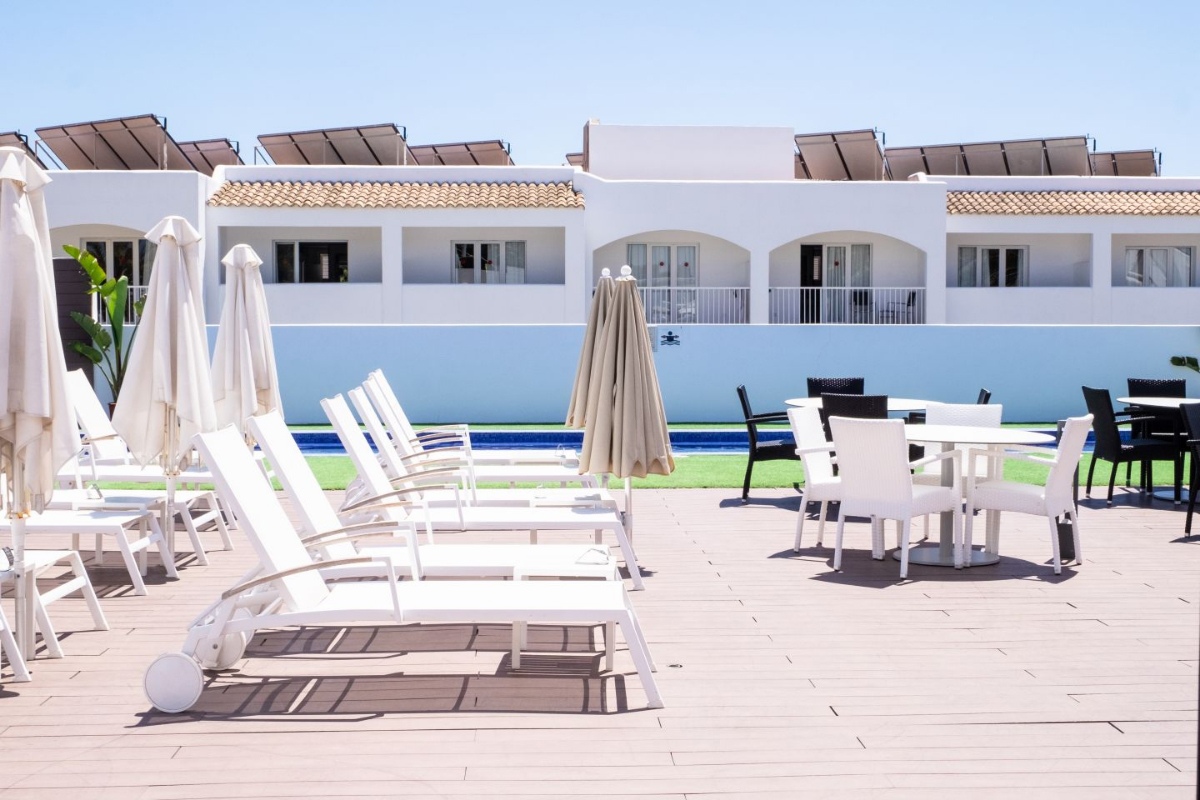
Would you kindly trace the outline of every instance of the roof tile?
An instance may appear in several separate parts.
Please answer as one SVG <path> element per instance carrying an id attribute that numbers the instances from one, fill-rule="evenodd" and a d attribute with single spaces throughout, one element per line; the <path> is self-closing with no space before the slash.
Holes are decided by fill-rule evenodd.
<path id="1" fill-rule="evenodd" d="M 952 215 L 1062 215 L 1067 216 L 1088 215 L 1181 216 L 1200 216 L 1200 192 L 1192 191 L 951 191 L 947 193 L 947 212 Z"/>
<path id="2" fill-rule="evenodd" d="M 226 181 L 208 201 L 209 206 L 228 207 L 312 208 L 568 208 L 584 208 L 584 196 L 569 183 L 525 183 L 519 182 L 485 183 L 319 182 L 248 182 Z"/>

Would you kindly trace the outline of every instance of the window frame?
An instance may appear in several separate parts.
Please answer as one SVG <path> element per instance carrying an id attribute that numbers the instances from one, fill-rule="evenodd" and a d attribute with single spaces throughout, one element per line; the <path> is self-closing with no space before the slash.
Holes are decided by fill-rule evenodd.
<path id="1" fill-rule="evenodd" d="M 971 245 L 959 245 L 955 265 L 956 288 L 1004 289 L 1009 288 L 1025 288 L 1030 286 L 1030 245 L 1005 245 L 989 244 Z M 1001 282 L 994 286 L 987 281 L 987 263 L 983 253 L 990 250 L 999 250 L 998 276 Z M 1005 254 L 1010 251 L 1016 251 L 1023 254 L 1018 270 L 1018 281 L 1014 284 L 1007 283 L 1006 259 Z M 971 283 L 963 283 L 963 251 L 975 251 L 972 269 L 975 280 Z"/>
<path id="2" fill-rule="evenodd" d="M 1200 287 L 1200 270 L 1197 266 L 1196 255 L 1196 248 L 1190 245 L 1168 245 L 1133 245 L 1125 247 L 1125 287 L 1162 289 Z M 1148 254 L 1152 251 L 1163 251 L 1168 254 L 1168 260 L 1174 251 L 1186 253 L 1188 261 L 1185 271 L 1185 283 L 1148 283 L 1145 279 L 1149 273 L 1148 262 Z M 1130 257 L 1135 253 L 1143 253 L 1142 266 L 1139 274 L 1130 269 Z M 1176 273 L 1168 261 L 1166 268 L 1168 278 Z"/>
<path id="3" fill-rule="evenodd" d="M 281 239 L 272 241 L 272 263 L 274 283 L 284 285 L 290 285 L 311 284 L 316 285 L 346 283 L 350 283 L 350 253 L 349 240 L 313 239 Z M 309 281 L 303 280 L 303 271 L 300 253 L 301 245 L 339 245 L 344 247 L 346 252 L 346 281 L 331 280 Z M 279 247 L 290 246 L 292 250 L 292 279 L 288 281 L 280 280 Z M 331 265 L 331 270 L 336 269 L 336 265 Z"/>
<path id="4" fill-rule="evenodd" d="M 455 285 L 525 285 L 528 268 L 528 245 L 525 239 L 454 239 L 450 244 L 451 282 Z M 462 266 L 458 248 L 466 246 L 472 247 L 471 281 L 460 280 L 467 269 Z M 484 250 L 488 247 L 495 247 L 497 264 L 494 269 L 487 269 L 484 263 Z M 513 266 L 513 275 L 509 271 L 509 262 L 510 250 L 519 245 L 522 263 L 520 267 Z M 497 272 L 497 280 L 484 280 L 485 273 Z M 513 280 L 519 268 L 520 280 Z"/>

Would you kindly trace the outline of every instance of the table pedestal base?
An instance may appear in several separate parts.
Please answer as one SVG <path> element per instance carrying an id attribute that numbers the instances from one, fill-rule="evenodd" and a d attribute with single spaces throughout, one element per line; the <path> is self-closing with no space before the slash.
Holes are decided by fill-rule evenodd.
<path id="1" fill-rule="evenodd" d="M 1154 499 L 1170 502 L 1175 502 L 1175 491 L 1174 487 L 1158 487 L 1151 490 L 1151 494 Z M 1181 499 L 1177 504 L 1184 504 L 1188 502 L 1190 497 L 1188 488 L 1183 488 L 1180 495 Z"/>
<path id="2" fill-rule="evenodd" d="M 943 558 L 940 552 L 940 547 L 936 542 L 915 546 L 909 552 L 909 563 L 927 566 L 954 567 L 952 552 Z M 987 553 L 980 547 L 973 548 L 970 554 L 970 563 L 971 567 L 993 565 L 1000 561 L 998 554 Z M 900 550 L 895 550 L 892 555 L 895 560 L 900 560 Z"/>

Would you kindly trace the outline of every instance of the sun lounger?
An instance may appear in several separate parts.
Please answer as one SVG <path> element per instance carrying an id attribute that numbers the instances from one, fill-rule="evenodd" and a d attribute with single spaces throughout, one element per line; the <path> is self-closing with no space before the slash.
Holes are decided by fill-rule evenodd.
<path id="1" fill-rule="evenodd" d="M 199 698 L 205 683 L 200 662 L 225 661 L 230 651 L 241 650 L 249 634 L 262 628 L 430 623 L 616 623 L 621 629 L 651 707 L 662 707 L 647 646 L 622 583 L 615 581 L 398 581 L 391 563 L 386 557 L 355 556 L 349 563 L 378 566 L 378 581 L 328 582 L 319 571 L 333 565 L 313 560 L 294 532 L 284 510 L 243 445 L 239 433 L 233 428 L 198 436 L 195 443 L 216 474 L 217 490 L 227 498 L 258 558 L 261 574 L 230 589 L 190 628 L 182 651 L 161 655 L 147 669 L 143 684 L 150 702 L 165 713 L 187 711 Z"/>
<path id="2" fill-rule="evenodd" d="M 46 607 L 58 600 L 77 591 L 81 593 L 87 604 L 93 620 L 95 630 L 108 630 L 109 627 L 79 553 L 73 550 L 37 550 L 27 549 L 24 553 L 24 560 L 28 574 L 34 578 L 27 583 L 31 591 L 36 625 L 41 632 L 48 656 L 52 658 L 62 658 L 64 654 Z M 44 592 L 38 588 L 37 579 L 55 566 L 65 562 L 74 577 Z M 6 555 L 0 555 L 0 584 L 15 578 L 15 573 L 11 568 Z M 16 671 L 16 659 L 20 654 L 9 653 L 9 659 Z M 0 638 L 6 625 L 0 612 Z"/>
<path id="3" fill-rule="evenodd" d="M 343 508 L 346 513 L 365 512 L 397 521 L 413 521 L 418 527 L 427 525 L 436 531 L 498 531 L 527 530 L 531 532 L 531 542 L 536 543 L 537 532 L 548 530 L 574 530 L 611 531 L 619 544 L 635 590 L 644 588 L 639 566 L 619 513 L 612 509 L 548 505 L 529 507 L 485 507 L 460 504 L 453 507 L 418 507 L 411 503 L 402 504 L 397 501 L 413 493 L 413 488 L 394 489 L 369 447 L 344 398 L 340 395 L 322 400 L 321 404 L 355 465 L 363 484 L 365 499 Z"/>

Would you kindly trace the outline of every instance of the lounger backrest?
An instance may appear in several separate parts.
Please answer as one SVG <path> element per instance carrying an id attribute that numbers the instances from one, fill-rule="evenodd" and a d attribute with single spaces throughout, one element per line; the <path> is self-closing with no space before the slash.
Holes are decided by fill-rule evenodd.
<path id="1" fill-rule="evenodd" d="M 395 446 L 378 414 L 361 387 L 348 391 L 350 401 L 374 442 L 380 462 L 388 478 L 394 480 L 406 471 Z"/>
<path id="2" fill-rule="evenodd" d="M 321 405 L 334 428 L 347 453 L 351 458 L 369 496 L 380 496 L 392 490 L 391 484 L 375 456 L 344 397 L 339 395 L 321 400 Z M 398 511 L 388 514 L 389 518 L 402 521 L 407 519 L 407 515 Z"/>
<path id="3" fill-rule="evenodd" d="M 299 515 L 306 535 L 314 535 L 342 528 L 340 519 L 325 497 L 322 489 L 295 440 L 278 411 L 249 418 L 248 425 L 251 433 L 262 448 Z M 357 552 L 349 542 L 323 548 L 326 559 L 353 557 Z"/>
<path id="4" fill-rule="evenodd" d="M 86 374 L 81 368 L 68 373 L 68 392 L 80 427 L 88 441 L 93 460 L 97 463 L 130 463 L 129 451 L 123 441 L 118 435 Z"/>
<path id="5" fill-rule="evenodd" d="M 256 553 L 263 572 L 276 573 L 313 563 L 312 559 L 298 538 L 272 487 L 247 448 L 242 434 L 232 425 L 218 431 L 196 435 L 194 443 L 213 472 L 218 495 L 229 504 L 239 524 Z M 293 609 L 311 608 L 328 595 L 328 589 L 317 571 L 312 570 L 280 578 L 278 582 L 283 599 Z"/>
<path id="6" fill-rule="evenodd" d="M 389 381 L 381 370 L 375 370 L 368 375 L 367 383 L 372 385 L 379 395 L 371 394 L 371 399 L 382 406 L 380 413 L 392 431 L 393 435 L 406 441 L 415 441 L 417 437 L 416 432 L 404 411 Z"/>

